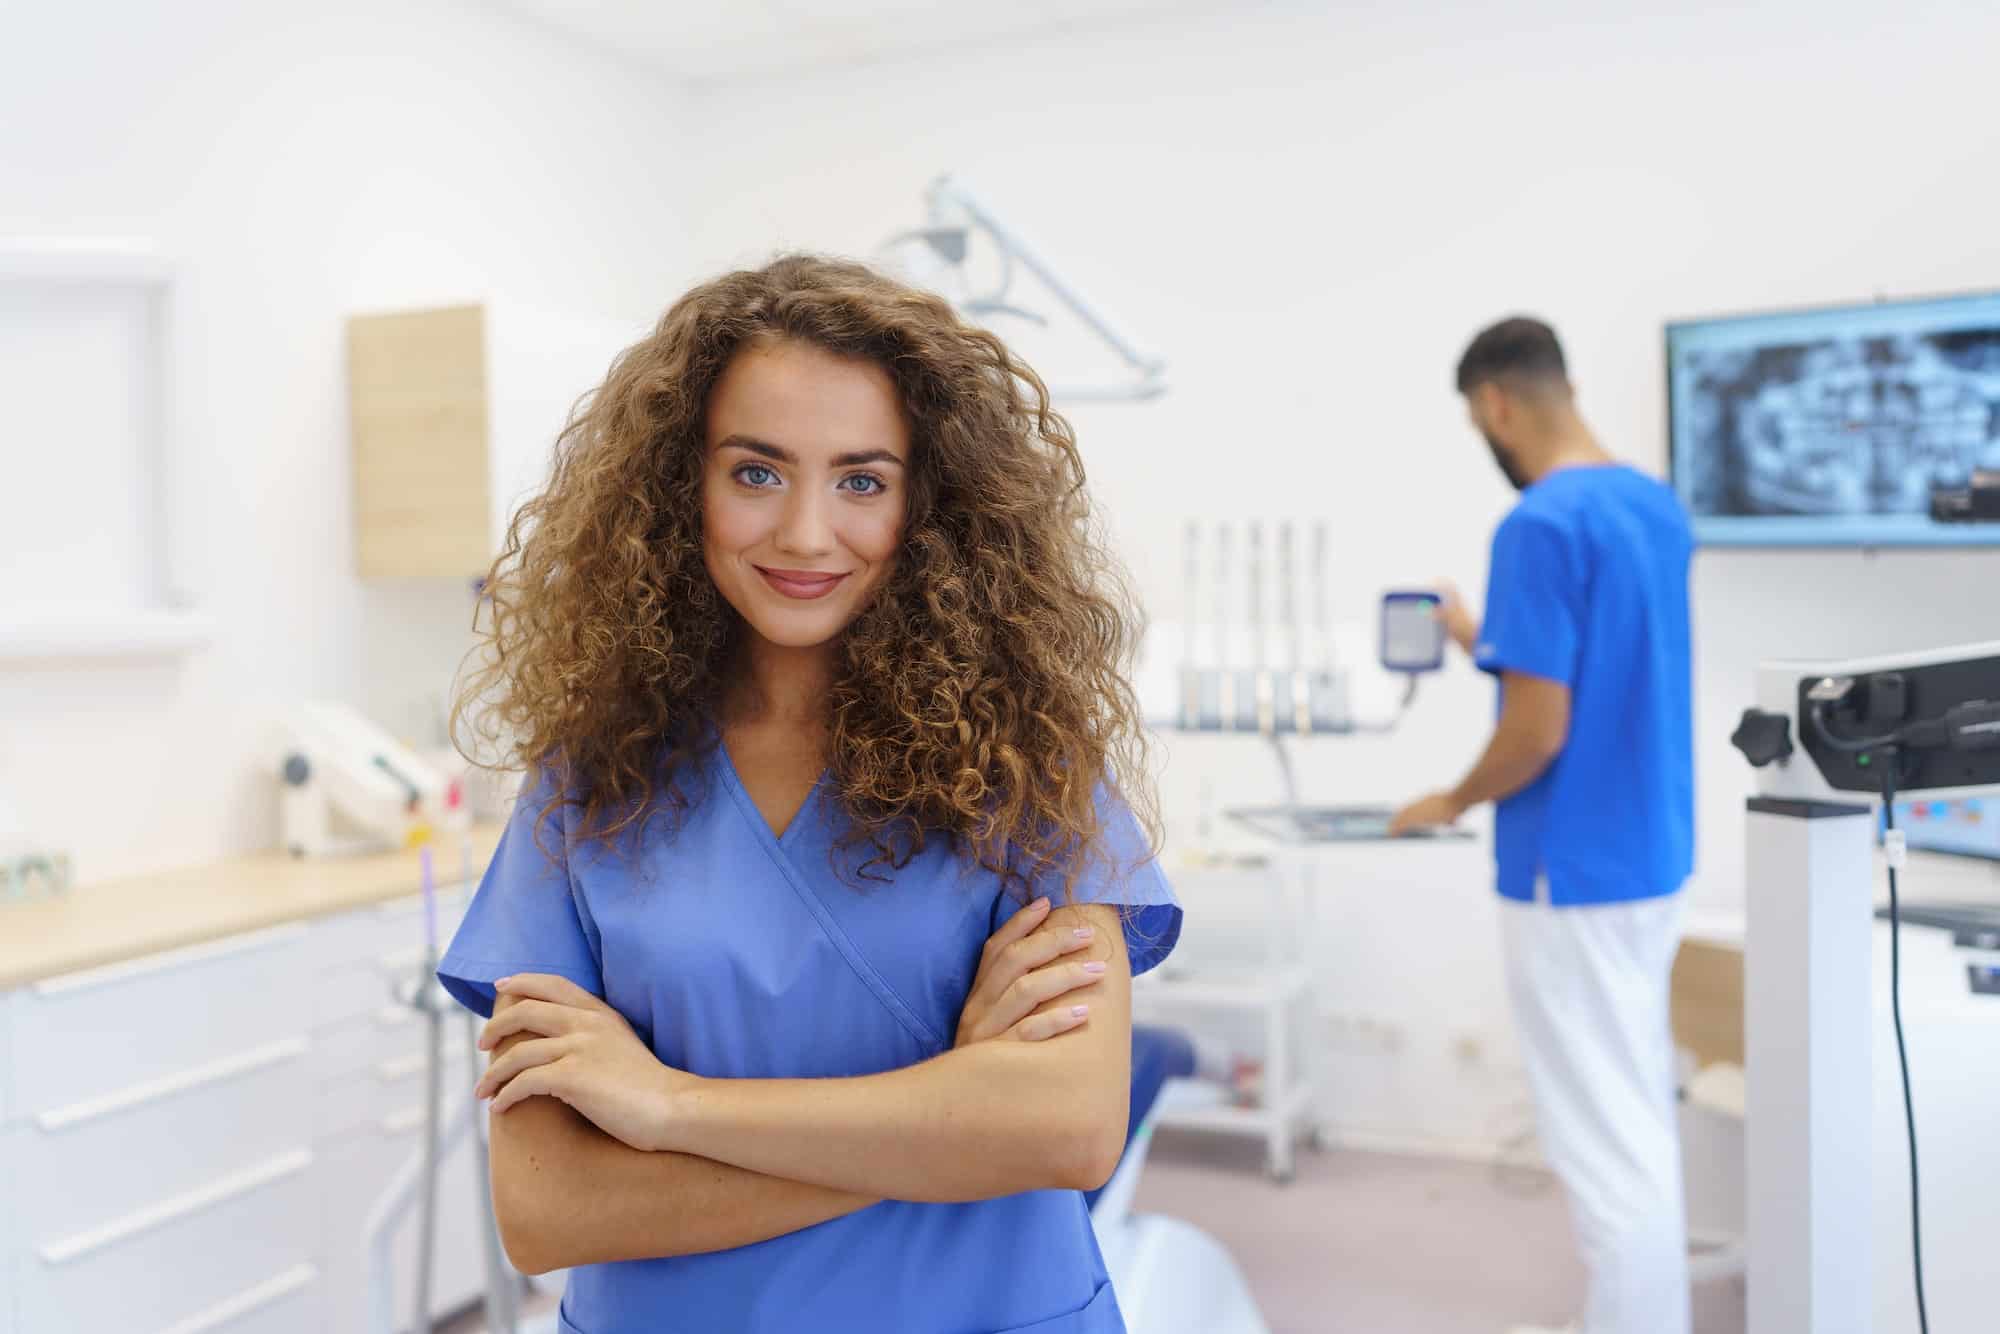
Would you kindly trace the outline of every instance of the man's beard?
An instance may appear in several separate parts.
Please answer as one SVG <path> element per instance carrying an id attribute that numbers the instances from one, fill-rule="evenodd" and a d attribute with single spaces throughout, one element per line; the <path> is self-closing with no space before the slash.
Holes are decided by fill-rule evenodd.
<path id="1" fill-rule="evenodd" d="M 1507 480 L 1517 492 L 1524 491 L 1534 480 L 1526 475 L 1505 447 L 1490 434 L 1481 432 L 1497 465 Z"/>

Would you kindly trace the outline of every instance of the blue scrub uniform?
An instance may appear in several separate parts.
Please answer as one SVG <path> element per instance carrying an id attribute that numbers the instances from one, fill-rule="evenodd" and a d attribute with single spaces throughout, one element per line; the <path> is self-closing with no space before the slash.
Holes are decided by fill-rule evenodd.
<path id="1" fill-rule="evenodd" d="M 553 792 L 546 779 L 527 786 L 438 976 L 461 1004 L 490 1015 L 496 979 L 525 971 L 557 974 L 608 1000 L 668 1066 L 720 1078 L 851 1077 L 914 1065 L 949 1048 L 986 938 L 1020 906 L 989 873 L 968 870 L 939 837 L 885 883 L 840 878 L 831 855 L 845 819 L 825 778 L 781 836 L 773 834 L 719 745 L 682 777 L 693 803 L 679 828 L 608 846 L 570 837 L 559 804 L 535 831 Z M 560 1318 L 564 1334 L 674 1334 L 684 1332 L 869 1331 L 879 1334 L 1104 1334 L 1124 1327 L 1080 1192 L 1042 1191 L 965 1204 L 883 1202 L 843 1218 L 730 1252 L 583 1266 L 571 1271 Z M 1182 913 L 1156 863 L 1135 864 L 1144 844 L 1128 810 L 1104 796 L 1105 849 L 1074 887 L 1074 901 L 1129 905 L 1125 932 L 1134 975 L 1159 964 L 1178 939 Z"/>

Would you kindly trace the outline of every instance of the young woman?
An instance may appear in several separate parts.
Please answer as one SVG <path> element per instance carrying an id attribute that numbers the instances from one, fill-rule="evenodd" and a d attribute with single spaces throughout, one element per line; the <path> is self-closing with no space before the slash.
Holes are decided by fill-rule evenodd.
<path id="1" fill-rule="evenodd" d="M 1033 373 L 941 302 L 851 264 L 792 256 L 697 287 L 619 361 L 563 438 L 550 489 L 523 509 L 491 580 L 486 659 L 465 693 L 532 773 L 486 878 L 439 971 L 455 997 L 485 1015 L 494 1195 L 509 1252 L 525 1270 L 571 1269 L 561 1325 L 572 1334 L 750 1331 L 1096 1334 L 1123 1329 L 1080 1193 L 1105 1181 L 1123 1150 L 1129 1089 L 1130 980 L 1173 948 L 1181 913 L 1150 856 L 1136 708 L 1123 674 L 1134 624 L 1112 566 L 1092 535 L 1075 441 Z"/>

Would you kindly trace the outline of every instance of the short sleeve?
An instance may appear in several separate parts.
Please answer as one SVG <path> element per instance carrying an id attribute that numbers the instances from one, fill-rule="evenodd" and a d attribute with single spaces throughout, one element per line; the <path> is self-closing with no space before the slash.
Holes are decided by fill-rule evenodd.
<path id="1" fill-rule="evenodd" d="M 1135 817 L 1122 800 L 1102 786 L 1096 796 L 1102 834 L 1098 846 L 1087 853 L 1087 861 L 1066 895 L 1060 883 L 1042 888 L 1056 904 L 1102 904 L 1122 907 L 1125 939 L 1133 977 L 1139 976 L 1162 963 L 1174 949 L 1182 930 L 1183 911 Z M 1024 904 L 1013 895 L 1001 895 L 993 926 L 995 930 Z"/>
<path id="2" fill-rule="evenodd" d="M 1583 594 L 1565 536 L 1560 526 L 1546 518 L 1517 511 L 1502 523 L 1493 540 L 1486 611 L 1474 657 L 1479 669 L 1492 673 L 1519 672 L 1573 687 L 1580 642 L 1580 610 Z"/>
<path id="3" fill-rule="evenodd" d="M 544 771 L 531 776 L 524 784 L 495 853 L 463 920 L 440 963 L 438 979 L 456 1000 L 479 1015 L 490 1016 L 495 998 L 494 983 L 503 977 L 530 972 L 560 975 L 595 995 L 603 995 L 598 932 L 570 874 L 564 810 L 557 789 Z M 553 804 L 546 822 L 539 821 L 544 808 Z"/>

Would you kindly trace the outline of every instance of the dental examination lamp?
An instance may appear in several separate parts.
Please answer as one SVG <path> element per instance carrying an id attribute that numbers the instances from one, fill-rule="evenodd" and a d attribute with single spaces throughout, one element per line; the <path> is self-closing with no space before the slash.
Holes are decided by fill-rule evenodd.
<path id="1" fill-rule="evenodd" d="M 1879 811 L 1885 815 L 1890 907 L 1891 998 L 1909 1142 L 1913 1249 L 1920 1328 L 1925 1328 L 1915 1126 L 1901 1016 L 1898 872 L 1904 861 L 1902 834 L 1894 828 L 1894 798 L 1905 791 L 1938 793 L 2000 785 L 2000 641 L 1926 652 L 1829 663 L 1768 662 L 1758 669 L 1756 705 L 1744 713 L 1731 740 L 1755 769 L 1757 793 L 1748 801 L 1745 962 L 1749 1328 L 1774 1334 L 1809 1329 L 1815 1334 L 1861 1334 L 1870 1327 L 1870 1289 L 1873 849 Z"/>
<path id="2" fill-rule="evenodd" d="M 281 784 L 282 844 L 295 858 L 410 847 L 425 841 L 436 827 L 462 824 L 466 813 L 461 780 L 441 771 L 354 710 L 342 704 L 324 701 L 302 704 L 286 721 L 276 767 Z"/>
<path id="3" fill-rule="evenodd" d="M 1150 401 L 1166 391 L 1164 362 L 1140 352 L 1112 323 L 1063 280 L 977 197 L 950 174 L 934 180 L 925 192 L 928 224 L 893 236 L 884 248 L 906 258 L 898 266 L 915 281 L 946 296 L 962 314 L 980 324 L 997 315 L 1046 326 L 1047 318 L 1011 299 L 1017 268 L 1031 273 L 1065 309 L 1094 334 L 1132 372 L 1129 380 L 1049 386 L 1051 397 L 1060 402 Z M 998 259 L 997 273 L 984 284 L 973 278 L 972 261 L 976 253 L 989 248 Z"/>

